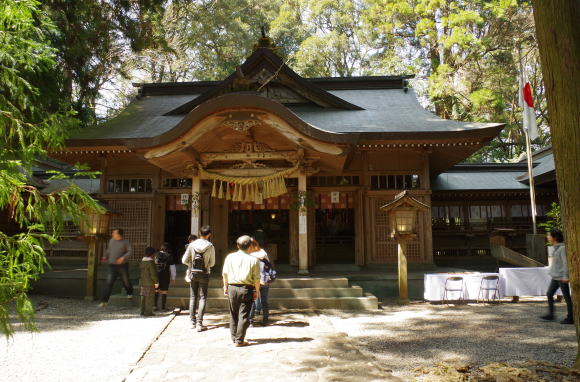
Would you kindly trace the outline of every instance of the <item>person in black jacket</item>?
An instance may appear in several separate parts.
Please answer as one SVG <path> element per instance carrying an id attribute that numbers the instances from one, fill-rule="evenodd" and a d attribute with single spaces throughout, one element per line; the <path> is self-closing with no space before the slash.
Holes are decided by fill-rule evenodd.
<path id="1" fill-rule="evenodd" d="M 156 254 L 154 259 L 156 268 L 158 273 L 159 285 L 155 294 L 155 310 L 159 310 L 158 300 L 160 294 L 162 299 L 161 306 L 162 311 L 167 309 L 167 296 L 170 282 L 175 284 L 176 274 L 176 268 L 173 260 L 173 256 L 169 253 L 169 243 L 164 243 Z"/>

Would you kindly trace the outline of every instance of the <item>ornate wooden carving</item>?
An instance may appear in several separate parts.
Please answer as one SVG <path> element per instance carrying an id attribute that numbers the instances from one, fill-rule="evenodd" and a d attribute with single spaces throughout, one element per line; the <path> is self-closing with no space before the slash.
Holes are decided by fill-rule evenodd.
<path id="1" fill-rule="evenodd" d="M 268 167 L 263 161 L 284 160 L 293 164 L 297 163 L 303 155 L 302 150 L 292 151 L 275 151 L 264 143 L 253 141 L 241 142 L 235 144 L 224 152 L 216 153 L 200 153 L 200 161 L 204 167 L 215 161 L 233 161 L 238 162 L 235 168 L 261 168 Z M 255 163 L 259 161 L 262 163 Z"/>

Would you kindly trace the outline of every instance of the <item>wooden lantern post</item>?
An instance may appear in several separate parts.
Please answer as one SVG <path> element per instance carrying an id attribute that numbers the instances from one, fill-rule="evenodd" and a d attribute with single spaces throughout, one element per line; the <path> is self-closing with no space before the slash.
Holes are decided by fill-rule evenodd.
<path id="1" fill-rule="evenodd" d="M 97 256 L 97 248 L 101 248 L 102 239 L 106 238 L 108 234 L 110 218 L 114 213 L 104 204 L 100 203 L 105 209 L 104 213 L 91 212 L 86 215 L 86 219 L 80 222 L 80 231 L 83 239 L 88 242 L 87 263 L 86 290 L 85 295 L 85 300 L 94 300 L 96 297 L 96 289 L 99 260 L 99 256 Z"/>
<path id="2" fill-rule="evenodd" d="M 416 237 L 417 215 L 418 212 L 428 212 L 429 206 L 413 198 L 406 190 L 396 195 L 393 201 L 379 208 L 388 214 L 391 237 L 397 241 L 398 247 L 398 276 L 399 298 L 400 302 L 405 303 L 409 302 L 408 290 L 407 253 L 407 242 Z"/>

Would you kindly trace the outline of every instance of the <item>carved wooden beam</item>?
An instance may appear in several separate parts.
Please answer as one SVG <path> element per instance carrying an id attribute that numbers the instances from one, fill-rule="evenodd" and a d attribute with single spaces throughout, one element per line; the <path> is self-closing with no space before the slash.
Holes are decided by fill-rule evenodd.
<path id="1" fill-rule="evenodd" d="M 200 162 L 200 154 L 194 149 L 190 146 L 188 146 L 181 149 L 180 152 L 184 153 L 191 161 L 193 165 L 195 165 Z"/>
<path id="2" fill-rule="evenodd" d="M 254 152 L 248 153 L 244 152 L 240 153 L 200 153 L 200 161 L 204 167 L 213 162 L 218 161 L 241 161 L 272 160 L 286 160 L 292 163 L 296 163 L 299 159 L 298 153 L 295 151 L 275 151 L 271 152 Z"/>
<path id="3" fill-rule="evenodd" d="M 258 168 L 256 169 L 215 169 L 207 170 L 213 173 L 220 174 L 226 176 L 245 176 L 249 177 L 264 176 L 272 175 L 280 171 L 286 170 L 289 168 Z M 286 177 L 292 177 L 292 173 L 291 175 Z"/>

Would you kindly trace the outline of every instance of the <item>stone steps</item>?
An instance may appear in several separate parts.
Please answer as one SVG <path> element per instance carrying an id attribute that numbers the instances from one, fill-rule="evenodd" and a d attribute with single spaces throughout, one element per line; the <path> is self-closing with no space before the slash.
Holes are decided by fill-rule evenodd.
<path id="1" fill-rule="evenodd" d="M 271 289 L 280 288 L 349 288 L 349 282 L 347 277 L 314 277 L 310 278 L 304 277 L 280 277 L 271 285 Z M 221 278 L 212 277 L 210 279 L 209 288 L 222 288 L 223 283 Z M 182 277 L 178 277 L 175 284 L 171 285 L 170 288 L 181 287 L 189 287 L 189 284 Z"/>
<path id="2" fill-rule="evenodd" d="M 319 297 L 297 298 L 293 297 L 287 298 L 269 298 L 270 309 L 282 310 L 283 309 L 305 309 L 322 310 L 327 309 L 350 310 L 374 310 L 378 309 L 378 301 L 375 296 L 369 295 L 360 297 Z M 207 309 L 228 310 L 228 299 L 224 296 L 222 297 L 208 297 L 206 304 Z M 189 305 L 189 297 L 180 297 L 168 296 L 168 306 L 179 307 L 183 309 L 187 309 Z"/>
<path id="3" fill-rule="evenodd" d="M 356 286 L 346 288 L 277 288 L 271 287 L 269 293 L 269 298 L 305 298 L 328 297 L 363 297 L 363 288 Z M 185 287 L 171 287 L 169 291 L 169 297 L 189 297 L 190 293 L 190 286 Z M 222 286 L 217 288 L 208 288 L 208 297 L 223 297 L 223 290 Z"/>
<path id="4" fill-rule="evenodd" d="M 316 277 L 310 278 L 284 277 L 276 280 L 270 288 L 269 301 L 270 309 L 306 309 L 321 310 L 328 309 L 351 310 L 378 310 L 378 301 L 376 297 L 363 291 L 360 286 L 349 286 L 348 279 L 341 277 Z M 228 310 L 228 298 L 223 295 L 222 279 L 211 277 L 208 292 L 207 309 Z M 188 309 L 190 288 L 188 284 L 182 279 L 177 281 L 174 285 L 170 286 L 168 297 L 168 306 Z M 111 296 L 110 303 L 116 305 L 139 304 L 140 300 L 136 295 L 131 303 L 124 294 Z M 138 294 L 138 287 L 135 292 Z"/>

